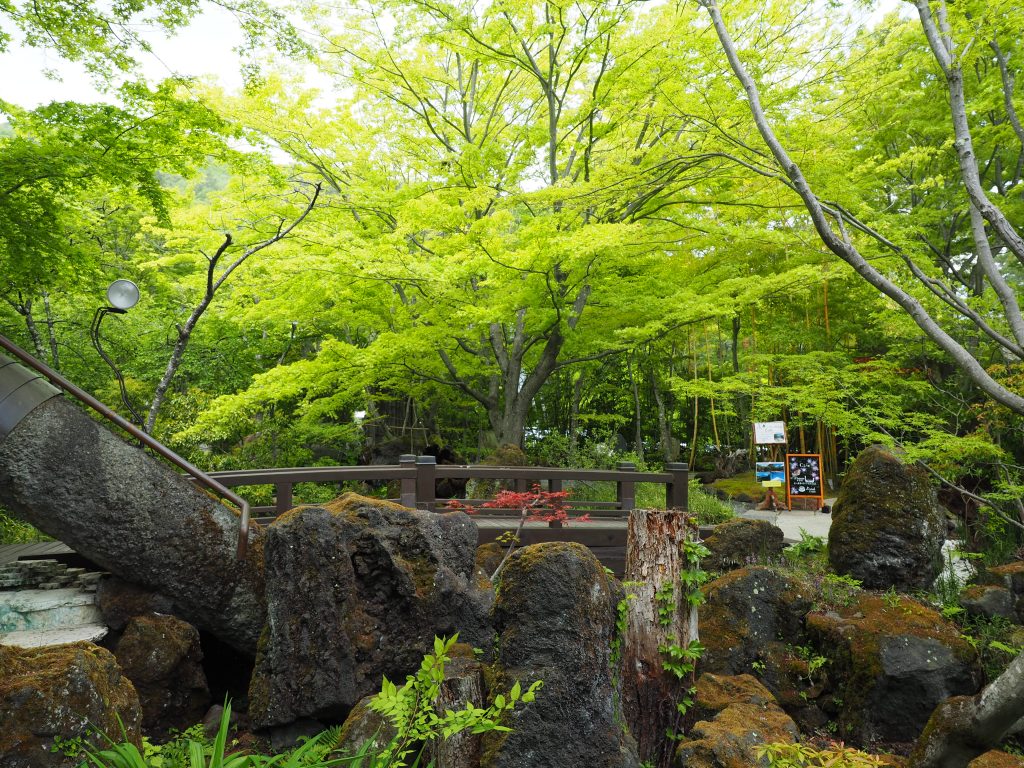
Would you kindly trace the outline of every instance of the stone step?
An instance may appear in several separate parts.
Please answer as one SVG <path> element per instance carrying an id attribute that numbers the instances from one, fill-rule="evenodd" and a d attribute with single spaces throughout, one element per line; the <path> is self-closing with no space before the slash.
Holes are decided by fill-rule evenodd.
<path id="1" fill-rule="evenodd" d="M 0 634 L 33 630 L 40 631 L 98 624 L 102 622 L 100 610 L 95 606 L 95 593 L 87 593 L 76 587 L 62 587 L 50 589 L 34 589 L 0 592 Z"/>
<path id="2" fill-rule="evenodd" d="M 69 643 L 81 641 L 96 642 L 102 639 L 108 632 L 108 628 L 101 624 L 86 624 L 72 627 L 64 627 L 41 630 L 23 630 L 10 632 L 0 635 L 0 644 L 28 648 Z"/>

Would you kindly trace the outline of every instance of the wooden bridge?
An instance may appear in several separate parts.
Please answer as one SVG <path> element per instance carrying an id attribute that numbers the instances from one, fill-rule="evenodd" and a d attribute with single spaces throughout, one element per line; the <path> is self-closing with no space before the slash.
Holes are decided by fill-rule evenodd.
<path id="1" fill-rule="evenodd" d="M 391 499 L 407 507 L 430 511 L 443 511 L 451 499 L 437 496 L 438 481 L 488 480 L 502 482 L 513 490 L 526 492 L 535 484 L 548 491 L 562 491 L 593 483 L 615 483 L 615 501 L 569 500 L 574 515 L 588 514 L 589 521 L 563 527 L 555 524 L 532 522 L 525 525 L 520 535 L 522 545 L 550 541 L 575 541 L 591 548 L 605 565 L 621 575 L 624 569 L 627 516 L 636 505 L 636 487 L 640 482 L 664 486 L 664 507 L 688 510 L 688 466 L 684 463 L 668 463 L 663 472 L 638 472 L 634 464 L 622 462 L 613 470 L 437 464 L 434 456 L 401 455 L 398 465 L 347 466 L 244 470 L 213 472 L 210 476 L 226 487 L 253 486 L 272 486 L 273 506 L 252 507 L 252 513 L 258 522 L 265 523 L 303 502 L 295 497 L 295 486 L 301 483 L 340 484 L 356 482 L 389 484 L 399 494 Z M 520 510 L 486 508 L 473 515 L 479 531 L 479 543 L 487 543 L 518 526 Z M 458 498 L 460 503 L 477 508 L 486 500 Z"/>

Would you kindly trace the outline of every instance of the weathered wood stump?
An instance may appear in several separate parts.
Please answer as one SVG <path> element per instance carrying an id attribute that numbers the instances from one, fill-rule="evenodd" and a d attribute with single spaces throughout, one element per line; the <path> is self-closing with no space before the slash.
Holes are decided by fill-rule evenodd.
<path id="1" fill-rule="evenodd" d="M 631 511 L 628 522 L 626 564 L 624 585 L 628 594 L 625 631 L 622 641 L 622 693 L 624 718 L 638 744 L 640 757 L 658 767 L 671 765 L 672 744 L 665 733 L 678 731 L 680 716 L 677 706 L 689 685 L 664 668 L 666 657 L 661 649 L 669 645 L 684 648 L 693 640 L 698 640 L 696 607 L 690 608 L 681 592 L 680 578 L 686 568 L 683 546 L 687 539 L 697 537 L 697 529 L 686 513 L 676 510 L 637 510 Z"/>

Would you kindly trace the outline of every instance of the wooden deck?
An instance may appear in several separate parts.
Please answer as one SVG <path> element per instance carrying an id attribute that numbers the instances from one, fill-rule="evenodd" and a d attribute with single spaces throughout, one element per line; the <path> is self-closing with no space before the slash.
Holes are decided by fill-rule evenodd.
<path id="1" fill-rule="evenodd" d="M 59 540 L 42 542 L 4 545 L 0 545 L 0 564 L 4 564 L 22 559 L 32 559 L 53 558 L 57 556 L 74 554 L 73 550 Z"/>

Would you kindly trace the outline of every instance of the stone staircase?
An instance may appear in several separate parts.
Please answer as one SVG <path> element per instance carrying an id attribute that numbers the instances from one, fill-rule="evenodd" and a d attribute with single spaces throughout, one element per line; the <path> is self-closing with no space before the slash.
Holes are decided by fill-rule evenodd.
<path id="1" fill-rule="evenodd" d="M 51 559 L 19 561 L 0 565 L 0 644 L 34 647 L 85 640 L 95 642 L 105 636 L 108 631 L 95 604 L 95 592 L 102 573 L 73 568 Z"/>

